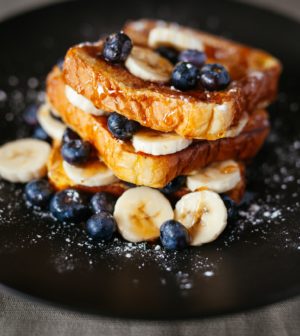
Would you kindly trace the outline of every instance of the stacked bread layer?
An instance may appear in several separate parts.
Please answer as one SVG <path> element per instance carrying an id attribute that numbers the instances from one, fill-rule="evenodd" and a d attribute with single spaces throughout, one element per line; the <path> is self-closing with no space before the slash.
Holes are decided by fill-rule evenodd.
<path id="1" fill-rule="evenodd" d="M 106 186 L 87 187 L 91 190 L 109 190 L 118 195 L 128 188 L 125 181 L 136 185 L 162 189 L 178 176 L 190 176 L 212 164 L 229 160 L 234 160 L 240 164 L 241 178 L 235 189 L 240 198 L 245 186 L 244 165 L 240 162 L 245 162 L 254 157 L 262 146 L 269 132 L 268 112 L 263 109 L 273 101 L 276 96 L 281 66 L 278 60 L 267 53 L 198 31 L 161 21 L 142 20 L 127 23 L 123 30 L 131 39 L 134 45 L 146 48 L 154 48 L 153 32 L 160 33 L 163 38 L 175 32 L 192 37 L 194 44 L 201 47 L 206 54 L 208 63 L 219 63 L 227 69 L 232 80 L 229 86 L 223 90 L 210 91 L 201 89 L 180 92 L 168 83 L 151 82 L 138 77 L 123 64 L 118 64 L 107 61 L 102 55 L 104 41 L 82 44 L 70 48 L 66 55 L 63 70 L 55 67 L 49 75 L 47 82 L 47 97 L 51 108 L 57 112 L 67 126 L 79 134 L 82 139 L 91 143 L 96 149 L 100 160 L 111 170 L 118 180 Z M 161 136 L 169 137 L 173 136 L 177 143 L 173 151 L 168 148 L 163 151 L 157 150 L 154 143 L 150 151 L 144 150 L 138 143 L 135 136 L 130 140 L 122 141 L 114 136 L 108 126 L 108 117 L 113 111 L 140 124 L 142 129 L 138 133 L 142 139 L 143 133 L 156 140 Z M 66 174 L 58 143 L 53 149 L 49 164 L 49 177 L 59 189 L 77 184 Z M 187 193 L 188 189 L 183 187 L 177 195 Z"/>
<path id="2" fill-rule="evenodd" d="M 265 110 L 258 110 L 252 115 L 242 133 L 236 137 L 232 138 L 226 138 L 213 141 L 202 140 L 194 141 L 192 145 L 181 151 L 173 154 L 167 155 L 155 156 L 135 151 L 130 141 L 121 141 L 115 138 L 110 132 L 107 127 L 107 116 L 95 116 L 79 109 L 70 103 L 65 94 L 65 83 L 61 71 L 56 67 L 51 73 L 48 78 L 47 85 L 47 94 L 48 100 L 51 105 L 59 114 L 67 125 L 77 132 L 83 139 L 92 143 L 97 150 L 101 158 L 105 163 L 115 174 L 120 179 L 138 185 L 143 185 L 158 188 L 162 188 L 176 177 L 180 175 L 187 175 L 194 170 L 202 168 L 214 162 L 232 159 L 239 161 L 245 161 L 255 156 L 263 143 L 269 131 L 269 123 L 267 114 Z"/>

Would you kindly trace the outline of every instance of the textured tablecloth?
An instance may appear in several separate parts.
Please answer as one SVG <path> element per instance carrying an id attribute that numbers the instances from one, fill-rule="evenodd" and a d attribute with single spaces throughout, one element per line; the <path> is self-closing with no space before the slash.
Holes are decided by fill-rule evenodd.
<path id="1" fill-rule="evenodd" d="M 221 318 L 174 322 L 149 322 L 131 321 L 103 318 L 75 313 L 38 303 L 32 302 L 5 292 L 0 292 L 0 336 L 20 335 L 31 336 L 42 335 L 49 336 L 70 335 L 74 336 L 107 335 L 141 335 L 145 336 L 152 335 L 158 336 L 197 335 L 213 336 L 224 335 L 253 335 L 257 336 L 264 335 L 293 336 L 300 335 L 300 297 L 287 301 L 259 309 L 255 311 Z M 22 10 L 43 5 L 55 1 L 47 0 L 0 0 L 0 20 Z M 300 19 L 300 0 L 244 0 L 243 1 L 253 3 L 286 13 Z"/>

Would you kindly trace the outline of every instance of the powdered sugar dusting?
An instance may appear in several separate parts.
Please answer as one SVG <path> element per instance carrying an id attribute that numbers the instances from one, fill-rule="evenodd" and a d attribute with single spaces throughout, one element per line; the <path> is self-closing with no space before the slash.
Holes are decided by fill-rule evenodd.
<path id="1" fill-rule="evenodd" d="M 110 244 L 96 243 L 87 237 L 83 225 L 62 224 L 54 220 L 47 212 L 43 213 L 26 207 L 22 194 L 22 187 L 0 181 L 0 229 L 3 242 L 0 248 L 0 254 L 19 249 L 39 249 L 41 245 L 47 247 L 51 266 L 58 273 L 72 272 L 79 268 L 87 269 L 91 273 L 104 265 L 109 270 L 116 273 L 125 271 L 129 266 L 142 276 L 132 278 L 132 283 L 139 287 L 144 270 L 154 265 L 159 271 L 159 282 L 161 286 L 167 286 L 172 282 L 184 295 L 192 289 L 199 280 L 210 281 L 221 274 L 227 253 L 238 245 L 246 249 L 275 241 L 271 247 L 279 253 L 285 250 L 300 252 L 300 230 L 295 224 L 299 217 L 300 210 L 299 197 L 300 173 L 300 135 L 291 135 L 290 129 L 286 131 L 278 115 L 273 122 L 273 130 L 269 138 L 264 151 L 249 169 L 249 189 L 248 198 L 240 208 L 237 220 L 229 224 L 222 236 L 216 242 L 197 248 L 191 248 L 185 251 L 171 252 L 165 251 L 158 242 L 133 244 L 125 242 L 118 236 Z M 23 137 L 30 133 L 21 120 L 21 113 L 27 104 L 43 102 L 45 95 L 41 88 L 43 84 L 39 78 L 31 77 L 22 82 L 15 75 L 7 79 L 10 89 L 0 89 L 0 108 L 5 122 L 15 133 L 6 133 L 8 138 Z M 284 105 L 291 114 L 298 113 L 298 103 L 282 92 L 279 97 L 277 108 Z"/>

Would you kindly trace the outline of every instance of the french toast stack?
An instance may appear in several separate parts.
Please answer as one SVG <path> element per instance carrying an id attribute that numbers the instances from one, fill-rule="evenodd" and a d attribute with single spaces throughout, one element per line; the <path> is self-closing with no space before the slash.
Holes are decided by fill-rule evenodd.
<path id="1" fill-rule="evenodd" d="M 225 193 L 238 204 L 242 200 L 245 187 L 245 164 L 255 156 L 263 144 L 269 132 L 268 112 L 264 109 L 276 98 L 281 66 L 278 60 L 265 52 L 198 31 L 171 23 L 149 20 L 140 20 L 127 23 L 122 31 L 97 42 L 79 44 L 68 50 L 62 67 L 55 66 L 47 78 L 47 103 L 39 110 L 39 120 L 44 129 L 49 131 L 54 140 L 48 164 L 48 177 L 57 190 L 73 187 L 92 192 L 102 191 L 121 196 L 117 202 L 114 215 L 120 232 L 125 239 L 134 242 L 155 239 L 163 222 L 174 218 L 189 230 L 191 245 L 200 245 L 216 238 L 223 230 L 227 221 L 227 211 L 222 198 Z M 80 155 L 76 157 L 78 151 L 89 152 L 89 159 L 80 161 Z M 75 148 L 78 138 L 90 146 L 85 147 Z M 177 202 L 174 211 L 168 202 Z M 159 202 L 161 213 L 155 207 Z"/>

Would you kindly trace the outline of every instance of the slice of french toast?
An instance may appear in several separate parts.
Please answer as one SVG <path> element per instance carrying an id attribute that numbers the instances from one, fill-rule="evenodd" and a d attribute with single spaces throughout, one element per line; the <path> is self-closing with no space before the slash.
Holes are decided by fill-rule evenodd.
<path id="1" fill-rule="evenodd" d="M 175 89 L 168 84 L 157 83 L 146 81 L 131 74 L 124 66 L 107 62 L 101 55 L 103 45 L 102 41 L 92 44 L 83 44 L 72 47 L 67 53 L 64 64 L 64 81 L 77 92 L 92 101 L 95 106 L 106 111 L 116 111 L 130 119 L 137 120 L 142 126 L 165 132 L 175 132 L 184 137 L 211 140 L 226 137 L 226 131 L 237 125 L 245 112 L 250 113 L 259 108 L 264 108 L 276 98 L 278 81 L 281 70 L 281 66 L 278 60 L 265 52 L 195 30 L 160 21 L 141 20 L 127 23 L 124 28 L 124 32 L 129 35 L 135 45 L 148 46 L 149 33 L 156 27 L 169 27 L 192 34 L 194 39 L 204 44 L 204 49 L 208 59 L 208 63 L 219 63 L 225 66 L 229 71 L 232 81 L 227 89 L 220 91 L 207 91 L 200 87 L 191 91 L 180 91 Z"/>
<path id="2" fill-rule="evenodd" d="M 92 187 L 77 184 L 72 181 L 67 175 L 64 170 L 63 165 L 63 159 L 60 152 L 60 143 L 54 143 L 48 161 L 47 165 L 48 175 L 49 180 L 56 190 L 62 190 L 70 187 L 75 188 L 89 192 L 93 193 L 100 192 L 106 192 L 119 196 L 130 187 L 127 184 L 120 180 L 108 185 Z M 239 164 L 241 179 L 235 187 L 231 190 L 226 193 L 229 197 L 237 203 L 240 203 L 244 195 L 245 190 L 246 186 L 245 169 L 245 165 L 240 161 Z M 175 201 L 191 191 L 186 188 L 185 186 L 178 190 L 178 191 L 167 195 L 170 199 Z M 89 163 L 85 165 L 85 168 L 89 169 Z"/>
<path id="3" fill-rule="evenodd" d="M 251 116 L 245 128 L 241 134 L 234 138 L 226 138 L 213 141 L 200 140 L 196 140 L 188 147 L 174 154 L 155 156 L 135 151 L 130 141 L 122 141 L 115 138 L 110 132 L 107 127 L 107 117 L 103 116 L 96 116 L 86 113 L 72 105 L 70 103 L 65 94 L 65 83 L 61 71 L 56 66 L 47 78 L 47 97 L 49 102 L 60 115 L 66 124 L 77 132 L 83 139 L 92 143 L 100 154 L 102 159 L 105 163 L 114 173 L 119 179 L 139 185 L 161 188 L 179 175 L 185 175 L 194 170 L 208 165 L 213 162 L 234 159 L 238 161 L 243 161 L 254 157 L 262 145 L 269 131 L 269 124 L 267 112 L 264 110 L 257 110 Z"/>

